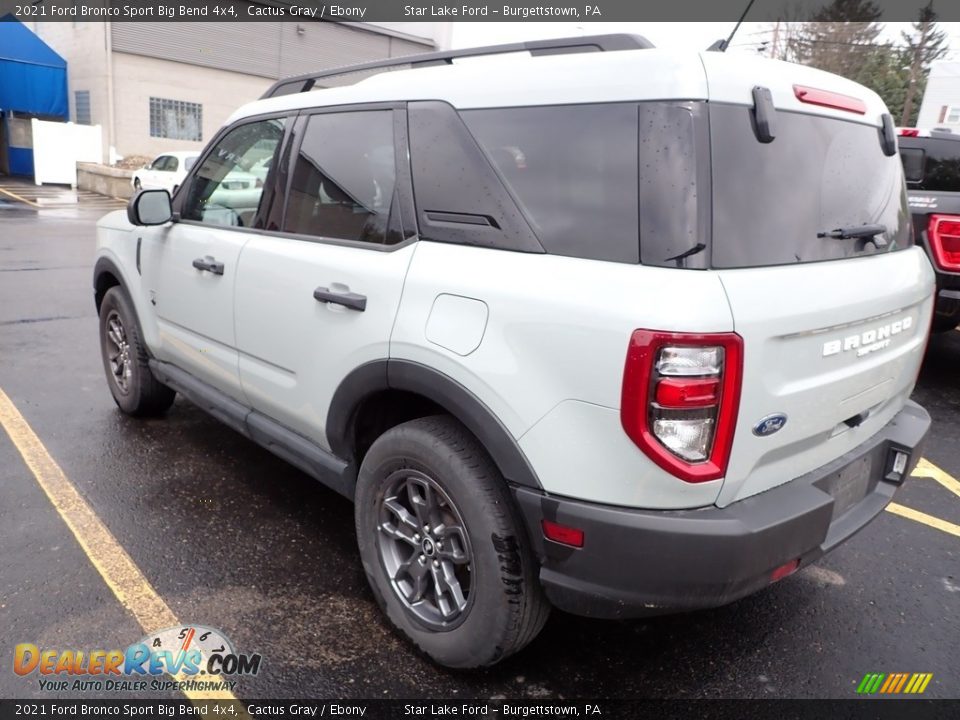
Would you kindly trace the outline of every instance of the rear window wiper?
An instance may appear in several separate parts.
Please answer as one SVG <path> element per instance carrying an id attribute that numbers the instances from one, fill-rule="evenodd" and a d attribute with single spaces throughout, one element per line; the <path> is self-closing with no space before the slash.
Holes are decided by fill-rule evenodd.
<path id="1" fill-rule="evenodd" d="M 872 238 L 875 244 L 879 247 L 883 247 L 887 245 L 886 241 L 882 238 L 876 237 L 885 234 L 889 231 L 886 226 L 882 224 L 867 224 L 858 226 L 841 227 L 830 231 L 820 232 L 816 233 L 818 238 L 849 239 L 863 239 Z"/>

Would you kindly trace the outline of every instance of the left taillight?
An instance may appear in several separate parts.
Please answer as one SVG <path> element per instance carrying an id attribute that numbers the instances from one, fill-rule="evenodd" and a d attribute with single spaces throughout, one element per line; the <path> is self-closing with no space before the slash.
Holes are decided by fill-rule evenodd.
<path id="1" fill-rule="evenodd" d="M 725 476 L 736 424 L 742 378 L 743 340 L 735 333 L 695 334 L 636 330 L 632 335 L 626 358 L 621 401 L 621 421 L 627 435 L 658 465 L 686 482 L 704 482 Z"/>
<path id="2" fill-rule="evenodd" d="M 960 272 L 960 216 L 935 214 L 929 217 L 927 238 L 934 261 L 941 270 L 949 272 Z"/>

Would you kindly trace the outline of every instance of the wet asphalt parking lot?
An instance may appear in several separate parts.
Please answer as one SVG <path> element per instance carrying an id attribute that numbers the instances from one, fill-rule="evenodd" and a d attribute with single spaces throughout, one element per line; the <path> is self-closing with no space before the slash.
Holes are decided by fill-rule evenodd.
<path id="1" fill-rule="evenodd" d="M 262 672 L 241 681 L 235 694 L 242 699 L 267 698 L 851 698 L 866 672 L 931 672 L 926 697 L 960 699 L 960 536 L 887 512 L 823 561 L 752 597 L 717 610 L 642 621 L 600 622 L 554 613 L 540 637 L 522 653 L 485 672 L 450 672 L 433 666 L 392 633 L 375 604 L 358 563 L 351 504 L 179 398 L 165 419 L 144 421 L 123 417 L 110 398 L 100 361 L 91 280 L 95 222 L 103 209 L 38 209 L 0 200 L 0 385 L 72 483 L 127 552 L 154 589 L 181 621 L 221 628 L 240 651 L 263 654 Z M 26 642 L 57 649 L 124 648 L 145 634 L 137 620 L 107 586 L 38 483 L 8 435 L 0 429 L 0 698 L 52 697 L 40 691 L 35 676 L 23 678 L 12 673 L 13 645 Z M 915 395 L 935 419 L 924 457 L 953 477 L 960 476 L 960 331 L 933 338 Z M 960 527 L 960 496 L 930 478 L 912 478 L 897 496 L 897 502 Z"/>

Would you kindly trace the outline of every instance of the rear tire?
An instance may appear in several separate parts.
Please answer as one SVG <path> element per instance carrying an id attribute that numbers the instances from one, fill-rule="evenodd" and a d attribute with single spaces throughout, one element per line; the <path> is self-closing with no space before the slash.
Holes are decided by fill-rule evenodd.
<path id="1" fill-rule="evenodd" d="M 135 191 L 139 191 L 142 187 L 141 182 L 139 178 L 134 178 L 134 183 L 133 181 Z"/>
<path id="2" fill-rule="evenodd" d="M 151 416 L 163 414 L 174 402 L 175 392 L 157 381 L 149 368 L 147 352 L 142 340 L 132 304 L 122 289 L 117 286 L 107 290 L 100 307 L 100 339 L 102 359 L 109 388 L 116 403 L 123 412 L 135 416 Z"/>
<path id="3" fill-rule="evenodd" d="M 491 665 L 522 649 L 540 632 L 551 610 L 538 581 L 537 565 L 504 480 L 479 443 L 460 423 L 444 415 L 410 421 L 389 430 L 374 442 L 363 461 L 358 478 L 355 511 L 358 542 L 365 572 L 378 603 L 395 627 L 436 662 L 452 668 L 473 668 Z"/>

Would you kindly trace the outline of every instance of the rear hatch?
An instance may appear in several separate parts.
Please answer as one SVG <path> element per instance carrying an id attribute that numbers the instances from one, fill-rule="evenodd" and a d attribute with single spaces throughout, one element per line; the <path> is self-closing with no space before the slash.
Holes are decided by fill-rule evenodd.
<path id="1" fill-rule="evenodd" d="M 932 310 L 933 275 L 923 250 L 914 247 L 900 158 L 884 154 L 882 120 L 886 108 L 877 96 L 860 85 L 803 66 L 707 53 L 702 55 L 710 89 L 709 109 L 713 212 L 708 264 L 719 276 L 728 297 L 735 330 L 744 340 L 743 384 L 738 419 L 726 477 L 717 503 L 722 506 L 782 484 L 838 458 L 877 432 L 902 408 L 913 388 L 922 358 Z M 753 89 L 758 86 L 769 90 L 772 108 L 771 140 L 758 129 Z M 788 419 L 776 433 L 764 434 L 781 422 L 763 425 L 764 418 L 783 415 Z"/>

